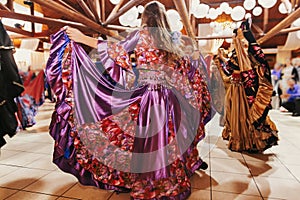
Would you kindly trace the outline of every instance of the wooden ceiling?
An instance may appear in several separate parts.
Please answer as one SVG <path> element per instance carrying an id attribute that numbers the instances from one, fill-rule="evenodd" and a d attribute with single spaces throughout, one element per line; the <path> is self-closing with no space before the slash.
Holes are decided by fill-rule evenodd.
<path id="1" fill-rule="evenodd" d="M 5 17 L 17 19 L 21 19 L 45 24 L 42 33 L 37 33 L 29 32 L 10 26 L 6 26 L 8 30 L 15 32 L 25 37 L 36 37 L 43 38 L 47 40 L 50 34 L 54 33 L 64 26 L 70 24 L 78 28 L 88 34 L 99 33 L 115 37 L 119 37 L 117 31 L 121 31 L 127 29 L 119 24 L 118 17 L 119 16 L 133 6 L 138 5 L 144 5 L 152 0 L 121 0 L 119 5 L 114 5 L 108 0 L 32 0 L 35 10 L 38 10 L 44 14 L 44 19 L 34 16 L 25 16 L 13 12 L 12 1 L 22 4 L 27 0 L 8 0 L 8 4 L 4 5 L 0 4 L 0 17 Z M 275 48 L 279 45 L 284 45 L 287 37 L 287 29 L 294 20 L 300 17 L 300 13 L 299 6 L 300 0 L 290 0 L 295 5 L 293 13 L 284 15 L 279 13 L 278 7 L 282 0 L 278 0 L 275 6 L 269 9 L 264 11 L 261 15 L 252 19 L 254 25 L 253 30 L 257 38 L 260 39 L 261 43 L 264 48 Z M 185 16 L 188 12 L 190 0 L 158 0 L 165 5 L 167 9 L 177 9 L 181 15 L 185 27 L 184 32 L 186 34 L 196 33 L 197 24 L 202 23 L 208 23 L 212 21 L 208 19 L 196 19 L 193 17 Z M 205 3 L 212 7 L 218 7 L 224 0 L 201 0 L 201 3 Z M 243 5 L 244 0 L 230 0 L 226 1 L 232 7 L 239 5 Z M 223 19 L 230 18 L 228 15 L 224 14 L 215 19 L 219 21 Z M 279 31 L 283 32 L 280 35 Z"/>

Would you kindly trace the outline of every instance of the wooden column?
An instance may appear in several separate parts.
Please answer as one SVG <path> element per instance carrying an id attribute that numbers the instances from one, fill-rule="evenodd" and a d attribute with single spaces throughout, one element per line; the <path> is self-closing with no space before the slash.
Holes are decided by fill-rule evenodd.
<path id="1" fill-rule="evenodd" d="M 183 0 L 173 0 L 174 3 L 180 15 L 184 25 L 189 37 L 192 37 L 190 38 L 195 39 L 195 34 L 191 25 L 188 15 L 187 9 L 185 3 L 185 1 Z"/>
<path id="2" fill-rule="evenodd" d="M 283 29 L 291 25 L 291 23 L 300 17 L 300 8 L 299 8 L 293 12 L 289 15 L 283 20 L 270 30 L 266 35 L 256 41 L 259 43 L 263 43 L 271 38 L 277 34 Z"/>

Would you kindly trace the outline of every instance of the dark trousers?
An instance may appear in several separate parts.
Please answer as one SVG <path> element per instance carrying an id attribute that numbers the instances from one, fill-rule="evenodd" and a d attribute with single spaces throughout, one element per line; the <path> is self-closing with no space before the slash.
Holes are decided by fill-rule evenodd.
<path id="1" fill-rule="evenodd" d="M 282 107 L 283 107 L 289 111 L 289 112 L 293 112 L 295 109 L 295 102 L 293 101 L 291 102 L 284 102 L 282 103 Z"/>
<path id="2" fill-rule="evenodd" d="M 296 113 L 300 114 L 300 98 L 296 98 L 294 101 L 290 102 L 286 102 L 282 103 L 282 106 L 285 108 L 290 112 Z"/>

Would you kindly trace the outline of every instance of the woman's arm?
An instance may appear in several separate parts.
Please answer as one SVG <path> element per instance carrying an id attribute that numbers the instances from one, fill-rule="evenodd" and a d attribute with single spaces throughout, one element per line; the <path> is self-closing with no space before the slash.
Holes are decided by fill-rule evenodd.
<path id="1" fill-rule="evenodd" d="M 78 43 L 81 43 L 89 46 L 93 48 L 97 48 L 98 40 L 97 38 L 90 37 L 84 34 L 80 31 L 77 29 L 70 27 L 66 26 L 64 28 L 69 38 L 74 41 Z"/>

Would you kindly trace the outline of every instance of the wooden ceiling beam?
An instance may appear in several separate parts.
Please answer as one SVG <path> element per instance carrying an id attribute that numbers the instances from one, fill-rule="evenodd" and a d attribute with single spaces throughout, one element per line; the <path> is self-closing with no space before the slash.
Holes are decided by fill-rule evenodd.
<path id="1" fill-rule="evenodd" d="M 269 9 L 267 8 L 264 9 L 263 24 L 263 33 L 265 33 L 266 32 L 268 27 L 267 26 L 269 22 Z"/>
<path id="2" fill-rule="evenodd" d="M 106 21 L 110 21 L 111 19 L 117 12 L 121 6 L 123 4 L 124 0 L 120 0 L 120 1 L 113 9 L 109 16 L 108 16 Z"/>
<path id="3" fill-rule="evenodd" d="M 14 11 L 14 7 L 13 2 L 15 0 L 7 0 L 6 7 L 7 5 L 7 8 L 13 11 Z"/>
<path id="4" fill-rule="evenodd" d="M 195 37 L 195 40 L 206 40 L 221 39 L 232 39 L 232 36 L 207 36 L 205 37 Z"/>
<path id="5" fill-rule="evenodd" d="M 184 0 L 173 0 L 174 3 L 176 8 L 180 15 L 184 25 L 189 37 L 192 37 L 190 38 L 195 39 L 195 36 L 194 29 L 193 29 L 189 19 L 188 13 L 185 2 Z"/>
<path id="6" fill-rule="evenodd" d="M 197 37 L 194 39 L 199 40 L 204 40 L 219 39 L 229 39 L 233 37 L 231 36 L 208 36 L 206 37 Z M 299 31 L 300 29 L 300 27 L 293 27 L 289 28 L 283 29 L 276 34 L 277 35 L 284 34 L 292 32 Z M 253 27 L 253 24 L 252 25 Z"/>
<path id="7" fill-rule="evenodd" d="M 110 20 L 106 20 L 104 24 L 105 25 L 107 25 L 115 21 L 116 20 L 122 15 L 134 6 L 136 6 L 140 4 L 142 2 L 146 0 L 130 0 L 129 2 L 125 4 L 122 8 L 118 9 L 120 10 L 112 16 L 111 16 Z"/>
<path id="8" fill-rule="evenodd" d="M 292 32 L 299 31 L 300 29 L 300 27 L 292 27 L 290 28 L 282 29 L 279 33 L 279 34 L 283 34 Z"/>
<path id="9" fill-rule="evenodd" d="M 4 26 L 7 31 L 9 31 L 20 34 L 26 36 L 30 37 L 34 37 L 35 36 L 31 33 L 33 32 L 26 31 L 19 28 L 17 28 L 13 27 L 5 25 Z"/>
<path id="10" fill-rule="evenodd" d="M 92 12 L 87 5 L 83 0 L 77 0 L 77 2 L 83 10 L 86 16 L 93 19 L 96 23 L 97 21 L 95 17 Z"/>
<path id="11" fill-rule="evenodd" d="M 11 10 L 0 2 L 0 8 L 1 10 L 5 10 L 9 11 Z"/>
<path id="12" fill-rule="evenodd" d="M 295 9 L 296 1 L 296 0 L 291 0 L 292 11 L 293 10 Z"/>
<path id="13" fill-rule="evenodd" d="M 136 29 L 134 28 L 129 27 L 125 26 L 113 25 L 108 25 L 105 27 L 112 30 L 123 31 L 132 31 Z"/>
<path id="14" fill-rule="evenodd" d="M 98 24 L 94 21 L 91 20 L 85 16 L 81 14 L 69 9 L 54 1 L 48 0 L 31 0 L 34 2 L 43 6 L 48 9 L 50 9 L 57 12 L 61 14 L 69 20 L 75 21 L 83 24 L 89 27 L 95 31 L 102 34 L 109 36 L 114 37 L 118 39 L 121 39 L 117 33 L 113 31 L 109 30 Z"/>
<path id="15" fill-rule="evenodd" d="M 101 0 L 101 17 L 102 22 L 104 22 L 106 19 L 105 13 L 106 9 L 105 10 L 106 5 L 105 4 L 105 0 Z M 100 1 L 100 0 L 96 0 L 96 1 Z"/>
<path id="16" fill-rule="evenodd" d="M 100 15 L 101 13 L 100 8 L 101 10 L 100 5 L 100 4 L 98 0 L 88 0 L 87 2 L 96 20 L 96 22 L 100 23 L 101 25 L 102 23 Z"/>
<path id="17" fill-rule="evenodd" d="M 58 2 L 69 9 L 74 11 L 77 12 L 79 12 L 77 10 L 66 2 L 62 0 L 57 0 L 57 2 Z"/>
<path id="18" fill-rule="evenodd" d="M 252 25 L 253 29 L 255 29 L 261 37 L 262 35 L 263 37 L 264 33 L 263 30 L 257 25 L 253 23 Z"/>
<path id="19" fill-rule="evenodd" d="M 279 23 L 275 26 L 267 33 L 261 38 L 256 41 L 259 43 L 263 43 L 271 38 L 277 34 L 283 29 L 291 25 L 293 22 L 294 21 L 300 17 L 300 8 L 299 8 L 293 12 L 284 19 Z"/>
<path id="20" fill-rule="evenodd" d="M 24 14 L 16 13 L 4 10 L 0 10 L 0 17 L 5 17 L 13 19 L 15 19 L 27 21 L 49 25 L 55 25 L 61 27 L 68 25 L 79 29 L 83 31 L 91 31 L 91 29 L 79 23 L 57 19 L 50 18 L 44 17 L 33 16 Z"/>

